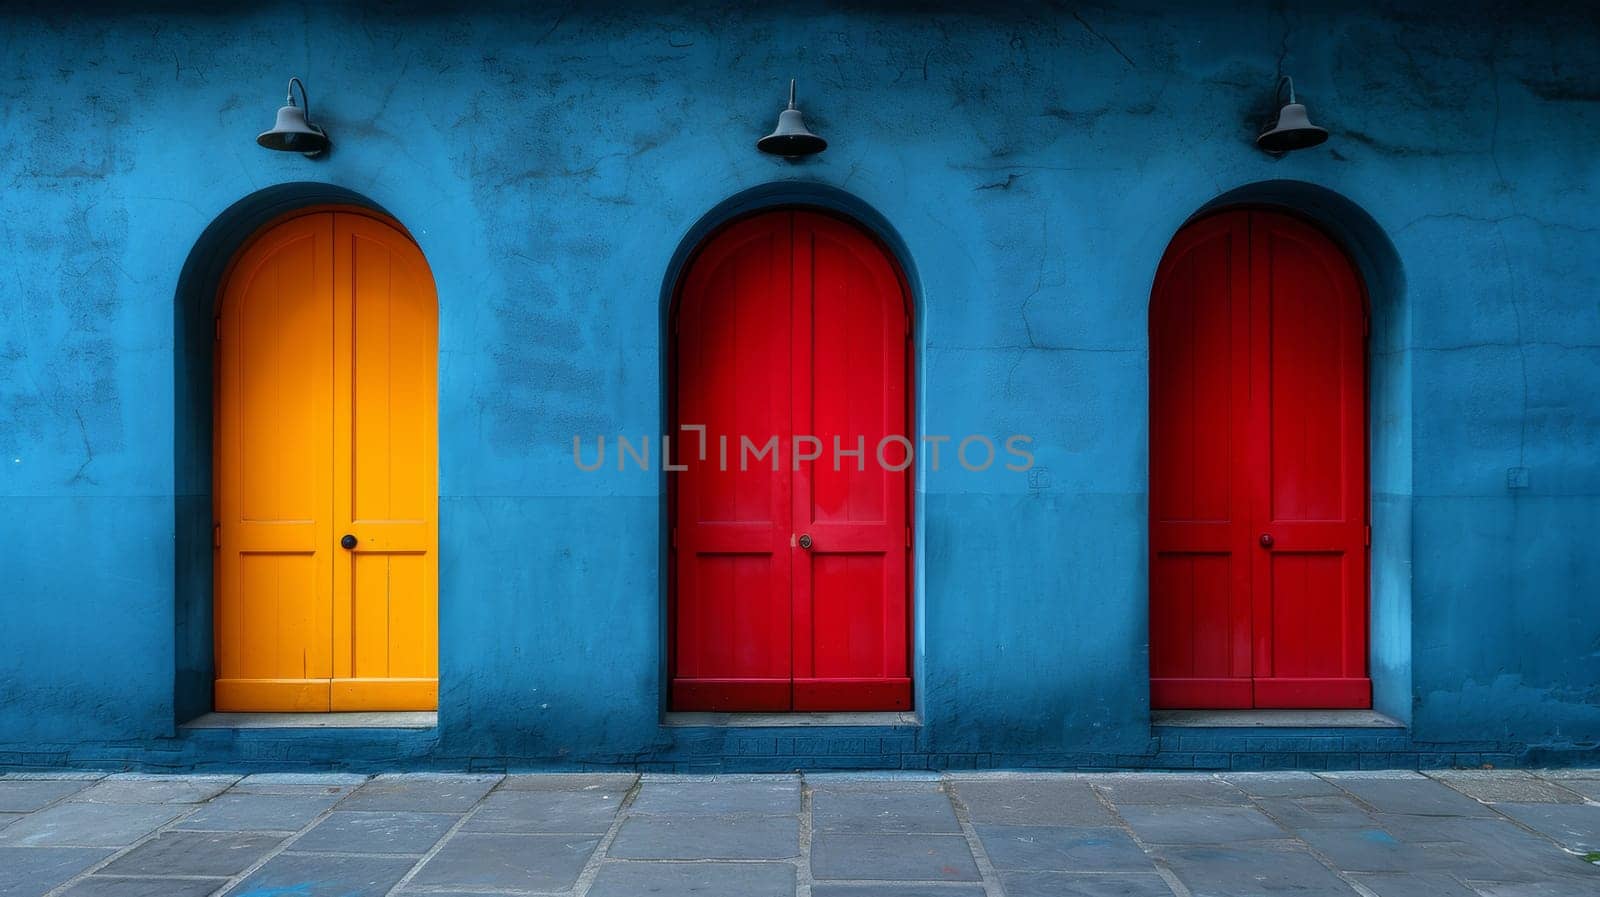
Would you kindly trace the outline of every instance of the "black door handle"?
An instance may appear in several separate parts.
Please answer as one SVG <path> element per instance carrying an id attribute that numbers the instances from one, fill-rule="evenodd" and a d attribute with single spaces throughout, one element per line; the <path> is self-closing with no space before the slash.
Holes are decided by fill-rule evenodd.
<path id="1" fill-rule="evenodd" d="M 352 534 L 344 534 L 340 541 L 341 547 L 347 550 L 353 549 L 357 544 L 357 538 Z"/>

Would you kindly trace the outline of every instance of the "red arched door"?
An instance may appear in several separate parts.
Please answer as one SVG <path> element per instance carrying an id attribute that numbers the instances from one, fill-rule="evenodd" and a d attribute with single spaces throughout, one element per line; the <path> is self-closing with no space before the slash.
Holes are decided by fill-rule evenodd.
<path id="1" fill-rule="evenodd" d="M 1152 706 L 1159 708 L 1353 708 L 1370 706 L 1367 649 L 1366 309 L 1359 277 L 1342 251 L 1322 232 L 1292 216 L 1264 211 L 1230 211 L 1205 218 L 1180 231 L 1159 267 L 1150 307 L 1150 557 Z"/>
<path id="2" fill-rule="evenodd" d="M 727 226 L 702 246 L 684 274 L 673 321 L 674 462 L 687 468 L 670 474 L 673 497 L 672 555 L 671 702 L 674 709 L 740 711 L 906 709 L 910 707 L 908 566 L 910 477 L 903 443 L 887 442 L 881 464 L 877 449 L 886 437 L 908 437 L 909 320 L 905 287 L 893 261 L 873 238 L 854 225 L 822 213 L 784 210 L 759 214 Z"/>

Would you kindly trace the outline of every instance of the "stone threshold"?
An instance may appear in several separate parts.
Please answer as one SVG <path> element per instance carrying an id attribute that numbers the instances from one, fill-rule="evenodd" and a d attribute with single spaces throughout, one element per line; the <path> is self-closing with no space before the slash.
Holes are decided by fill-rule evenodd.
<path id="1" fill-rule="evenodd" d="M 308 713 L 211 712 L 179 725 L 179 729 L 332 729 L 355 728 L 407 729 L 433 729 L 438 725 L 436 712 L 354 712 Z"/>
<path id="2" fill-rule="evenodd" d="M 783 728 L 832 727 L 888 727 L 921 726 L 921 720 L 915 713 L 889 711 L 884 712 L 752 713 L 690 712 L 667 712 L 663 718 L 663 725 L 670 727 Z"/>
<path id="3" fill-rule="evenodd" d="M 1384 714 L 1371 710 L 1156 710 L 1151 713 L 1151 725 L 1157 727 L 1221 728 L 1348 728 L 1405 729 L 1404 724 Z"/>

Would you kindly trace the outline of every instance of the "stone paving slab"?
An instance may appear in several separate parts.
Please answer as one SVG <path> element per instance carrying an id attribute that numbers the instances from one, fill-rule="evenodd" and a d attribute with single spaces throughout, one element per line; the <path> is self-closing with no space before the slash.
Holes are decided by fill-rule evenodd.
<path id="1" fill-rule="evenodd" d="M 811 865 L 813 874 L 818 879 L 915 881 L 979 881 L 980 877 L 970 846 L 963 836 L 938 834 L 837 834 L 823 833 L 813 836 Z"/>
<path id="2" fill-rule="evenodd" d="M 1595 892 L 1591 883 L 1585 881 L 1565 880 L 1551 880 L 1531 883 L 1472 882 L 1472 886 L 1481 897 L 1593 897 Z"/>
<path id="3" fill-rule="evenodd" d="M 421 855 L 426 852 L 461 819 L 455 814 L 396 812 L 336 811 L 327 816 L 294 842 L 294 851 L 299 852 Z"/>
<path id="4" fill-rule="evenodd" d="M 999 877 L 1007 897 L 1172 897 L 1173 892 L 1165 879 L 1156 874 L 1124 874 L 1110 875 L 1067 872 L 1004 872 Z M 814 890 L 813 897 L 819 897 Z"/>
<path id="5" fill-rule="evenodd" d="M 384 897 L 414 865 L 414 859 L 405 857 L 352 857 L 285 853 L 278 855 L 226 893 L 226 897 L 354 897 Z"/>
<path id="6" fill-rule="evenodd" d="M 1440 782 L 1418 776 L 1413 778 L 1349 777 L 1342 776 L 1332 779 L 1336 785 L 1382 813 L 1439 816 L 1491 816 L 1495 813 L 1480 802 L 1454 790 Z"/>
<path id="7" fill-rule="evenodd" d="M 62 893 L 62 897 L 210 897 L 226 880 L 212 879 L 135 878 L 127 878 L 93 875 L 78 882 Z"/>
<path id="8" fill-rule="evenodd" d="M 650 777 L 645 778 L 629 811 L 639 815 L 721 816 L 726 815 L 798 815 L 801 807 L 801 790 L 799 777 L 778 776 L 770 780 L 745 780 L 727 781 L 716 777 L 706 782 L 655 780 Z"/>
<path id="9" fill-rule="evenodd" d="M 962 830 L 946 793 L 934 786 L 913 790 L 893 789 L 877 790 L 856 787 L 814 791 L 812 802 L 813 829 L 817 831 L 842 832 L 932 832 L 957 833 Z"/>
<path id="10" fill-rule="evenodd" d="M 1375 823 L 1402 841 L 1417 843 L 1432 843 L 1450 841 L 1468 843 L 1487 851 L 1498 845 L 1515 844 L 1518 848 L 1529 849 L 1531 845 L 1551 850 L 1554 846 L 1547 837 L 1531 835 L 1505 817 L 1454 817 L 1376 814 L 1372 817 Z"/>
<path id="11" fill-rule="evenodd" d="M 1094 782 L 1094 786 L 1116 804 L 1173 804 L 1189 806 L 1210 805 L 1246 805 L 1249 799 L 1241 789 L 1220 778 L 1175 773 L 1171 774 L 1112 774 Z"/>
<path id="12" fill-rule="evenodd" d="M 418 774 L 379 775 L 359 787 L 343 801 L 341 808 L 348 810 L 430 812 L 466 812 L 499 783 L 501 776 Z"/>
<path id="13" fill-rule="evenodd" d="M 1364 828 L 1375 824 L 1375 816 L 1347 795 L 1297 798 L 1262 798 L 1255 802 L 1257 806 L 1291 832 L 1335 828 Z"/>
<path id="14" fill-rule="evenodd" d="M 1393 873 L 1354 874 L 1348 877 L 1380 897 L 1478 897 L 1478 893 L 1450 875 L 1442 872 L 1401 872 Z"/>
<path id="15" fill-rule="evenodd" d="M 1102 826 L 1115 824 L 1113 816 L 1088 782 L 1074 779 L 998 779 L 994 778 L 958 779 L 953 782 L 954 789 L 974 822 L 1023 825 L 1069 825 Z"/>
<path id="16" fill-rule="evenodd" d="M 1581 793 L 1538 778 L 1529 773 L 1513 771 L 1460 770 L 1431 772 L 1431 777 L 1480 802 L 1559 803 L 1583 804 L 1585 798 Z"/>
<path id="17" fill-rule="evenodd" d="M 119 857 L 99 871 L 107 875 L 140 876 L 193 876 L 227 878 L 242 872 L 262 858 L 283 840 L 278 836 L 245 833 L 167 832 L 147 841 Z"/>
<path id="18" fill-rule="evenodd" d="M 106 849 L 49 847 L 39 848 L 0 847 L 0 894 L 9 897 L 45 893 L 110 855 L 112 851 Z"/>
<path id="19" fill-rule="evenodd" d="M 1535 803 L 1531 804 L 1501 803 L 1495 808 L 1518 822 L 1543 834 L 1569 850 L 1581 853 L 1600 852 L 1600 805 L 1592 804 L 1576 806 L 1561 804 Z"/>
<path id="20" fill-rule="evenodd" d="M 1468 847 L 1468 855 L 1454 857 L 1449 870 L 1459 878 L 1490 881 L 1536 882 L 1562 872 L 1590 875 L 1600 871 L 1600 867 L 1585 864 L 1580 857 L 1561 848 L 1548 835 L 1528 832 L 1504 818 L 1379 817 L 1383 827 L 1401 840 L 1433 846 L 1445 840 Z"/>
<path id="21" fill-rule="evenodd" d="M 1120 813 L 1139 837 L 1147 843 L 1164 844 L 1211 844 L 1283 839 L 1289 835 L 1264 813 L 1254 807 L 1169 804 L 1154 805 L 1131 805 L 1120 807 Z"/>
<path id="22" fill-rule="evenodd" d="M 258 773 L 243 777 L 231 790 L 236 793 L 244 792 L 298 794 L 311 790 L 323 789 L 331 793 L 353 789 L 365 783 L 371 777 L 357 774 L 323 773 Z"/>
<path id="23" fill-rule="evenodd" d="M 637 773 L 559 773 L 555 774 L 512 774 L 505 776 L 498 788 L 503 791 L 516 791 L 520 790 L 539 791 L 553 790 L 564 791 L 583 791 L 598 790 L 612 794 L 621 799 L 638 781 L 640 777 Z"/>
<path id="24" fill-rule="evenodd" d="M 984 897 L 985 891 L 982 885 L 975 884 L 943 885 L 930 892 L 928 883 L 853 883 L 849 884 L 833 883 L 819 883 L 812 886 L 811 897 Z"/>
<path id="25" fill-rule="evenodd" d="M 1292 798 L 1338 796 L 1343 794 L 1336 786 L 1324 779 L 1308 772 L 1284 772 L 1232 773 L 1219 777 L 1253 798 Z"/>
<path id="26" fill-rule="evenodd" d="M 441 889 L 436 887 L 413 888 L 407 886 L 391 893 L 396 897 L 506 897 L 530 892 L 498 890 L 464 889 L 448 888 Z"/>
<path id="27" fill-rule="evenodd" d="M 1307 845 L 1327 858 L 1337 870 L 1349 872 L 1374 872 L 1448 871 L 1453 868 L 1462 868 L 1474 859 L 1471 849 L 1457 842 L 1444 842 L 1424 844 L 1403 841 L 1381 828 L 1374 827 L 1365 829 L 1334 829 L 1306 832 L 1304 838 Z"/>
<path id="28" fill-rule="evenodd" d="M 297 831 L 337 804 L 344 794 L 279 794 L 231 791 L 217 797 L 178 823 L 178 828 L 193 830 L 228 831 Z"/>
<path id="29" fill-rule="evenodd" d="M 439 852 L 426 861 L 413 881 L 414 885 L 435 885 L 555 891 L 570 889 L 601 839 L 576 835 L 523 835 L 462 833 L 449 840 Z"/>
<path id="30" fill-rule="evenodd" d="M 133 774 L 119 774 L 106 777 L 75 795 L 72 800 L 106 803 L 152 804 L 191 804 L 203 802 L 223 792 L 238 780 L 239 776 L 168 776 Z"/>
<path id="31" fill-rule="evenodd" d="M 1563 779 L 1558 783 L 1565 788 L 1581 795 L 1588 801 L 1600 802 L 1600 780 Z"/>
<path id="32" fill-rule="evenodd" d="M 120 847 L 130 845 L 178 817 L 184 808 L 158 804 L 68 803 L 57 804 L 27 816 L 0 830 L 0 846 L 47 847 L 51 846 Z"/>
<path id="33" fill-rule="evenodd" d="M 799 820 L 794 817 L 719 818 L 639 816 L 627 819 L 609 850 L 609 856 L 626 859 L 683 860 L 774 860 L 800 856 Z"/>
<path id="34" fill-rule="evenodd" d="M 1166 846 L 1159 852 L 1194 897 L 1276 897 L 1291 893 L 1297 897 L 1351 897 L 1354 890 L 1302 847 L 1255 845 Z"/>
<path id="35" fill-rule="evenodd" d="M 719 894 L 729 897 L 792 897 L 796 890 L 796 869 L 792 864 L 764 863 L 722 864 L 714 863 L 653 864 L 608 862 L 602 866 L 586 897 L 640 897 L 647 894 L 653 897 L 712 897 Z M 823 897 L 814 890 L 813 897 Z"/>
<path id="36" fill-rule="evenodd" d="M 510 791 L 501 790 L 488 795 L 464 827 L 464 831 L 488 833 L 577 833 L 598 834 L 606 832 L 620 808 L 622 794 L 609 790 L 527 790 Z"/>
<path id="37" fill-rule="evenodd" d="M 597 773 L 486 775 L 423 774 L 365 775 L 269 773 L 248 776 L 0 775 L 0 832 L 0 897 L 379 897 L 513 897 L 517 895 L 759 897 L 946 897 L 1262 897 L 1266 895 L 1396 897 L 1551 897 L 1600 895 L 1600 866 L 1583 859 L 1600 841 L 1600 805 L 1585 789 L 1600 789 L 1600 771 L 1458 771 L 1441 772 L 1068 774 L 855 774 L 696 777 Z"/>
<path id="38" fill-rule="evenodd" d="M 1152 862 L 1130 835 L 1118 828 L 1096 828 L 984 825 L 975 829 L 991 863 L 998 870 L 1011 870 L 1081 872 L 1155 872 Z"/>
<path id="39" fill-rule="evenodd" d="M 0 813 L 31 813 L 59 800 L 78 793 L 90 784 L 84 781 L 38 780 L 13 780 L 0 778 Z"/>

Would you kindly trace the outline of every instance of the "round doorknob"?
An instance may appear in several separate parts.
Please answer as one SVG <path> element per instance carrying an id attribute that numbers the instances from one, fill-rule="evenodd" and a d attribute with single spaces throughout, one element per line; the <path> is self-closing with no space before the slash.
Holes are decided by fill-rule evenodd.
<path id="1" fill-rule="evenodd" d="M 357 538 L 352 534 L 344 534 L 340 541 L 341 547 L 347 550 L 353 549 L 357 544 Z"/>
<path id="2" fill-rule="evenodd" d="M 810 549 L 813 544 L 813 538 L 808 534 L 804 534 L 799 537 L 798 542 L 799 546 L 803 549 Z"/>
<path id="3" fill-rule="evenodd" d="M 1260 535 L 1259 540 L 1260 545 L 1264 548 L 1271 548 L 1274 544 L 1274 537 L 1269 533 L 1264 533 Z"/>

